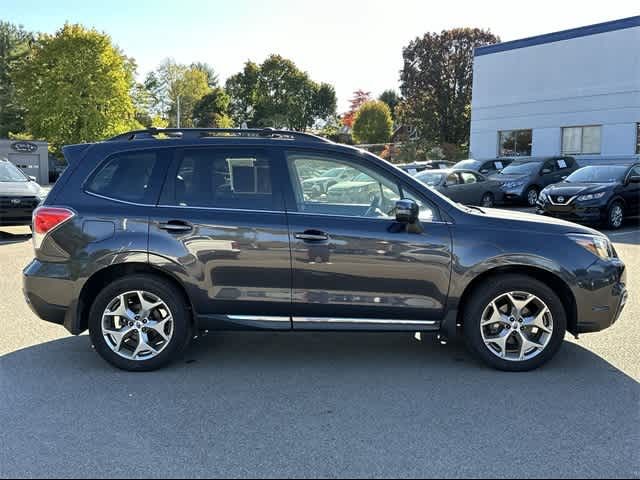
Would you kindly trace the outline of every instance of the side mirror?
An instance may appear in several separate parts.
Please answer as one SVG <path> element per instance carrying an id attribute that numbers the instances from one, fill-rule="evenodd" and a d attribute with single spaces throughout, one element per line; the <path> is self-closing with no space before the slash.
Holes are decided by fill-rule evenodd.
<path id="1" fill-rule="evenodd" d="M 541 172 L 544 176 L 545 175 L 552 173 L 552 170 L 544 168 Z"/>
<path id="2" fill-rule="evenodd" d="M 640 175 L 634 175 L 629 178 L 629 183 L 640 183 Z"/>
<path id="3" fill-rule="evenodd" d="M 37 182 L 37 178 L 33 176 L 30 176 L 28 177 L 31 182 Z"/>
<path id="4" fill-rule="evenodd" d="M 484 175 L 488 174 L 489 172 L 489 170 L 487 169 L 484 169 L 480 170 L 480 173 Z"/>
<path id="5" fill-rule="evenodd" d="M 397 200 L 395 209 L 396 213 L 396 220 L 398 223 L 413 224 L 417 222 L 419 218 L 419 206 L 415 201 L 407 199 Z"/>

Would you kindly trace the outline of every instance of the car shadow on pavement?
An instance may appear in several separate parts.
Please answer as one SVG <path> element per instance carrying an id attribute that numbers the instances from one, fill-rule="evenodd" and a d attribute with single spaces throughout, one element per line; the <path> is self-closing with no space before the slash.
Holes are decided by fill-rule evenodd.
<path id="1" fill-rule="evenodd" d="M 7 244 L 20 243 L 25 242 L 31 240 L 32 236 L 31 233 L 22 234 L 18 234 L 4 231 L 0 230 L 0 245 Z"/>
<path id="2" fill-rule="evenodd" d="M 421 477 L 430 476 L 485 477 L 636 477 L 640 469 L 638 432 L 640 384 L 598 356 L 576 344 L 566 342 L 558 357 L 543 369 L 523 375 L 491 371 L 473 360 L 458 343 L 442 347 L 431 341 L 417 342 L 405 334 L 275 334 L 233 333 L 199 338 L 182 361 L 159 372 L 143 374 L 122 373 L 108 366 L 90 348 L 87 337 L 69 338 L 36 346 L 0 357 L 0 461 L 2 476 L 95 477 L 203 476 L 250 477 Z"/>

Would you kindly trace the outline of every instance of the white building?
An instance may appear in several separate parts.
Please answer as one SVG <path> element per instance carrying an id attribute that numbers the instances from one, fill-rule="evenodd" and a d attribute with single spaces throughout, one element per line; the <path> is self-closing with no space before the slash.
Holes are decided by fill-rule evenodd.
<path id="1" fill-rule="evenodd" d="M 565 154 L 575 156 L 582 164 L 606 162 L 629 162 L 640 158 L 640 15 L 626 19 L 479 48 L 475 52 L 470 151 L 475 159 L 488 159 L 503 156 L 549 156 Z"/>

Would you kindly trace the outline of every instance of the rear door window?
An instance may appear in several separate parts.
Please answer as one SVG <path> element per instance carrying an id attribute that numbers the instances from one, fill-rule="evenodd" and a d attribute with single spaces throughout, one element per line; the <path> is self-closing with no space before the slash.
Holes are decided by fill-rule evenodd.
<path id="1" fill-rule="evenodd" d="M 161 164 L 158 151 L 140 151 L 116 154 L 103 163 L 86 184 L 86 191 L 98 195 L 111 199 L 142 204 L 155 204 L 154 193 L 159 176 Z"/>
<path id="2" fill-rule="evenodd" d="M 172 205 L 186 207 L 217 208 L 247 210 L 282 210 L 282 204 L 275 198 L 273 186 L 273 171 L 271 159 L 266 153 L 260 151 L 240 150 L 207 149 L 187 149 L 179 153 L 177 170 L 170 180 L 173 192 L 168 199 Z"/>

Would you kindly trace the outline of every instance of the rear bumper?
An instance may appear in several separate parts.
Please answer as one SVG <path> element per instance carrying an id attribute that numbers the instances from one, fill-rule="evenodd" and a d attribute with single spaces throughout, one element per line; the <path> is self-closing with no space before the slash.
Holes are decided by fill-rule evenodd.
<path id="1" fill-rule="evenodd" d="M 76 283 L 72 280 L 65 264 L 48 264 L 35 260 L 23 270 L 23 293 L 25 300 L 33 312 L 41 319 L 47 322 L 63 326 L 71 333 L 75 335 L 82 333 L 79 329 L 76 321 L 77 301 L 75 297 Z"/>
<path id="2" fill-rule="evenodd" d="M 574 290 L 577 306 L 577 330 L 571 333 L 577 334 L 598 332 L 613 326 L 620 318 L 628 299 L 626 271 L 625 265 L 618 259 L 608 262 L 597 261 L 578 281 L 578 286 Z"/>

